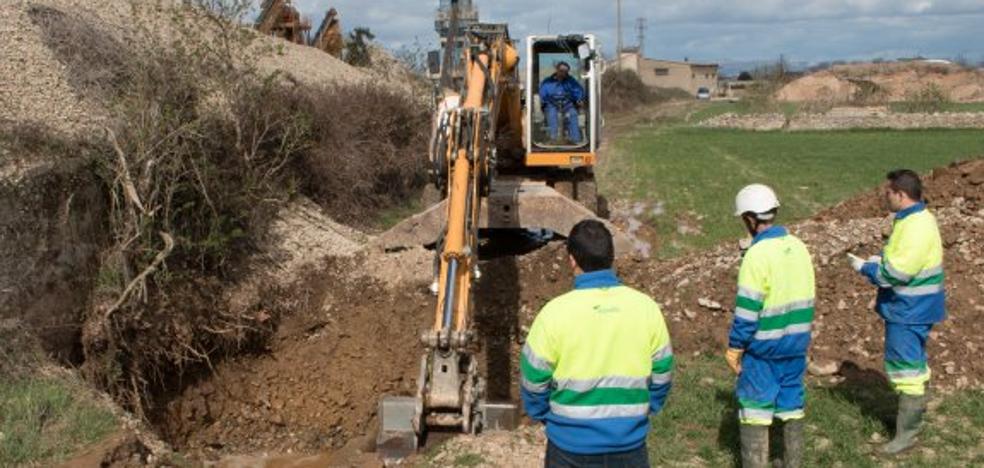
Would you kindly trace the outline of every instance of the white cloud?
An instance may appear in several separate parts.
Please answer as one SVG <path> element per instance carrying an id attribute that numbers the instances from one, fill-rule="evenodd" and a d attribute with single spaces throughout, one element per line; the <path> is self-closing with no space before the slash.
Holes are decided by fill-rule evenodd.
<path id="1" fill-rule="evenodd" d="M 672 58 L 688 57 L 698 60 L 749 60 L 777 57 L 780 53 L 804 61 L 875 57 L 886 51 L 907 51 L 926 55 L 984 57 L 984 42 L 980 38 L 980 24 L 984 24 L 984 0 L 623 0 L 624 43 L 635 44 L 634 22 L 639 16 L 647 19 L 649 27 L 645 46 L 649 54 Z M 520 37 L 534 33 L 591 32 L 599 36 L 610 52 L 615 44 L 615 0 L 475 0 L 485 21 L 508 22 L 513 36 Z M 344 29 L 367 25 L 380 41 L 390 47 L 412 44 L 417 39 L 420 44 L 431 48 L 436 42 L 433 20 L 438 0 L 293 0 L 300 9 L 317 22 L 330 6 L 340 11 Z"/>

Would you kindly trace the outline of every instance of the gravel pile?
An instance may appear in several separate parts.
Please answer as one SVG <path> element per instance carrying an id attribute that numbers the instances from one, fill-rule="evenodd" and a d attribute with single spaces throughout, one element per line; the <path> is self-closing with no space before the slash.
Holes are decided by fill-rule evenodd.
<path id="1" fill-rule="evenodd" d="M 79 135 L 94 131 L 100 127 L 99 123 L 107 117 L 106 104 L 92 99 L 72 86 L 72 70 L 51 50 L 52 40 L 38 24 L 38 10 L 64 16 L 74 23 L 90 25 L 93 32 L 108 35 L 131 49 L 123 54 L 131 54 L 141 46 L 140 40 L 152 40 L 158 44 L 167 44 L 174 39 L 175 9 L 182 3 L 175 0 L 10 0 L 0 4 L 0 65 L 0 121 L 41 123 L 68 136 Z M 322 85 L 363 80 L 369 78 L 367 74 L 319 50 L 290 43 L 271 37 L 262 37 L 255 43 L 258 51 L 262 51 L 259 65 L 265 72 L 282 71 L 288 80 L 313 85 Z"/>

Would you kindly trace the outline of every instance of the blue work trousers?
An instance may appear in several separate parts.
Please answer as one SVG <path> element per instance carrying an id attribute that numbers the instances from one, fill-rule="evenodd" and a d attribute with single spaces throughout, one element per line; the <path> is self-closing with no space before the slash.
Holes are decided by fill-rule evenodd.
<path id="1" fill-rule="evenodd" d="M 570 141 L 576 143 L 580 143 L 582 138 L 578 120 L 578 111 L 576 106 L 571 103 L 564 104 L 561 112 L 557 105 L 547 103 L 545 107 L 545 112 L 549 129 L 549 137 L 555 141 L 560 140 L 560 118 L 562 117 L 566 120 L 567 136 Z"/>
<path id="2" fill-rule="evenodd" d="M 622 452 L 599 454 L 580 454 L 564 451 L 551 442 L 548 443 L 545 460 L 545 468 L 649 468 L 648 452 L 645 444 L 636 449 Z"/>
<path id="3" fill-rule="evenodd" d="M 924 395 L 926 383 L 930 380 L 931 374 L 925 349 L 929 334 L 933 326 L 932 324 L 902 324 L 886 322 L 885 347 L 885 368 L 890 382 L 897 393 L 919 396 Z"/>
<path id="4" fill-rule="evenodd" d="M 736 392 L 739 404 L 739 419 L 742 424 L 757 425 L 771 425 L 773 419 L 777 418 L 784 421 L 804 418 L 804 378 L 807 365 L 805 356 L 765 359 L 746 353 L 742 359 L 742 368 L 738 379 Z"/>

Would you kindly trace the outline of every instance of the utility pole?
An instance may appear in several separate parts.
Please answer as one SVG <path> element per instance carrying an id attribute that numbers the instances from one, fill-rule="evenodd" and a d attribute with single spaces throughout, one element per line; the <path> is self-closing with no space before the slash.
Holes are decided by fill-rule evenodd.
<path id="1" fill-rule="evenodd" d="M 449 28 L 445 42 L 445 48 L 443 56 L 440 82 L 442 87 L 447 88 L 453 88 L 453 83 L 452 72 L 456 64 L 456 55 L 459 51 L 457 46 L 459 29 L 459 0 L 450 0 L 449 5 L 448 20 Z"/>
<path id="2" fill-rule="evenodd" d="M 622 67 L 623 36 L 622 38 L 622 0 L 616 0 L 617 12 L 617 47 L 616 51 L 617 61 L 617 67 L 620 71 Z"/>
<path id="3" fill-rule="evenodd" d="M 647 27 L 647 20 L 642 17 L 637 18 L 636 24 L 638 55 L 639 53 L 640 58 L 644 58 L 644 53 L 645 35 Z"/>

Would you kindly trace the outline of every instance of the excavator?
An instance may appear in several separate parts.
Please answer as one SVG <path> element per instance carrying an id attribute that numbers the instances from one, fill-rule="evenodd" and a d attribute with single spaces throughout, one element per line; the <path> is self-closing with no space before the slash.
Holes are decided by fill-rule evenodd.
<path id="1" fill-rule="evenodd" d="M 331 8 L 326 14 L 324 19 L 315 34 L 311 42 L 312 46 L 324 51 L 337 58 L 341 58 L 344 46 L 344 42 L 341 30 L 341 26 L 336 8 Z"/>
<path id="2" fill-rule="evenodd" d="M 597 217 L 598 198 L 593 174 L 601 130 L 600 60 L 597 41 L 593 35 L 530 36 L 526 40 L 525 89 L 521 81 L 520 52 L 504 24 L 478 23 L 467 28 L 468 46 L 463 52 L 464 82 L 459 92 L 447 92 L 436 112 L 430 155 L 433 180 L 444 199 L 427 210 L 407 219 L 376 239 L 378 247 L 392 251 L 417 245 L 436 245 L 438 288 L 433 324 L 421 336 L 425 351 L 420 363 L 416 396 L 384 396 L 379 407 L 380 428 L 377 438 L 377 452 L 386 463 L 396 461 L 414 453 L 429 430 L 475 433 L 484 429 L 510 429 L 518 423 L 519 413 L 515 403 L 486 401 L 476 353 L 478 338 L 473 329 L 473 285 L 479 273 L 479 231 L 503 229 L 548 230 L 563 236 L 580 220 Z M 587 98 L 578 115 L 581 138 L 575 141 L 565 134 L 559 140 L 549 134 L 537 88 L 560 61 L 570 64 L 571 75 L 586 89 Z M 631 239 L 610 225 L 620 255 L 632 249 Z"/>
<path id="3" fill-rule="evenodd" d="M 255 23 L 255 28 L 263 34 L 272 35 L 297 44 L 305 44 L 308 31 L 312 28 L 310 23 L 302 17 L 296 8 L 292 4 L 290 0 L 263 0 L 260 5 L 260 13 Z"/>

